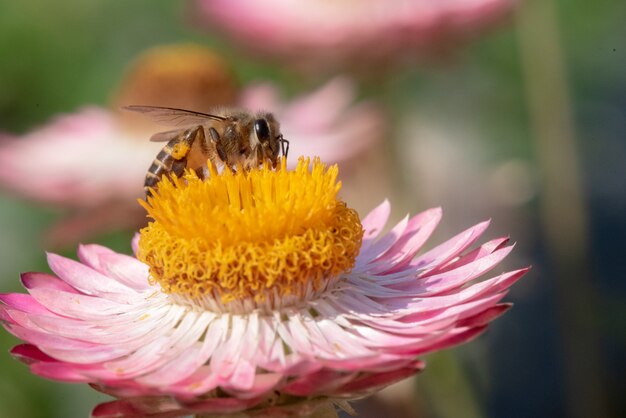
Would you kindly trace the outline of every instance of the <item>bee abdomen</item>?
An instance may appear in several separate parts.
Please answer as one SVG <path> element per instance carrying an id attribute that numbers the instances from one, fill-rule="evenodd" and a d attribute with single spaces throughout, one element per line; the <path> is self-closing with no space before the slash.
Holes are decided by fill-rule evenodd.
<path id="1" fill-rule="evenodd" d="M 144 183 L 144 188 L 148 196 L 150 194 L 149 190 L 157 185 L 163 175 L 167 175 L 171 171 L 173 166 L 176 161 L 171 154 L 172 148 L 172 142 L 176 142 L 176 140 L 172 140 L 158 154 L 149 168 L 146 175 Z"/>

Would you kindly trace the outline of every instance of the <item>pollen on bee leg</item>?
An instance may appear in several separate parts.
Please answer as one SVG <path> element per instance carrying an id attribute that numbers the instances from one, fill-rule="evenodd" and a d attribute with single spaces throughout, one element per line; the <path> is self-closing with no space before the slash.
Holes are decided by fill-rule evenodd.
<path id="1" fill-rule="evenodd" d="M 172 147 L 171 154 L 174 159 L 179 160 L 185 157 L 189 152 L 191 147 L 186 143 L 187 142 L 181 141 L 177 143 Z"/>
<path id="2" fill-rule="evenodd" d="M 147 227 L 141 230 L 138 257 L 150 266 L 151 279 L 175 299 L 218 310 L 230 310 L 234 306 L 270 307 L 290 301 L 295 303 L 304 297 L 324 290 L 338 277 L 352 268 L 361 245 L 363 230 L 357 213 L 336 197 L 341 184 L 337 180 L 337 166 L 327 167 L 317 160 L 300 159 L 295 171 L 288 171 L 284 159 L 276 170 L 268 166 L 234 172 L 227 166 L 219 176 L 210 164 L 211 175 L 204 181 L 193 172 L 187 172 L 183 177 L 161 182 L 158 194 L 141 203 L 153 220 Z"/>

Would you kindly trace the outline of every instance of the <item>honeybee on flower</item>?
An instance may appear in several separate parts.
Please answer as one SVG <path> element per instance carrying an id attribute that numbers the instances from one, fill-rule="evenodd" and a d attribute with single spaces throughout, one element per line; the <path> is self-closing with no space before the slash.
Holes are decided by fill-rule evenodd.
<path id="1" fill-rule="evenodd" d="M 293 155 L 317 155 L 329 162 L 342 162 L 354 158 L 380 140 L 385 124 L 380 107 L 371 101 L 356 101 L 354 85 L 348 78 L 335 78 L 313 90 L 286 101 L 275 84 L 264 82 L 251 83 L 239 89 L 228 63 L 213 51 L 196 45 L 183 44 L 156 47 L 142 54 L 128 71 L 117 90 L 111 109 L 90 105 L 70 114 L 57 116 L 43 126 L 20 136 L 6 134 L 0 144 L 0 187 L 20 197 L 61 209 L 64 215 L 48 234 L 48 242 L 55 247 L 73 244 L 112 230 L 134 230 L 145 223 L 145 216 L 135 203 L 136 198 L 144 195 L 146 171 L 164 144 L 147 140 L 159 127 L 141 115 L 119 110 L 124 106 L 134 104 L 186 108 L 206 113 L 221 106 L 255 110 L 264 109 L 280 121 L 280 130 L 285 138 L 299 138 L 289 145 Z M 276 144 L 272 143 L 270 156 L 274 155 Z M 242 149 L 226 149 L 230 154 Z"/>

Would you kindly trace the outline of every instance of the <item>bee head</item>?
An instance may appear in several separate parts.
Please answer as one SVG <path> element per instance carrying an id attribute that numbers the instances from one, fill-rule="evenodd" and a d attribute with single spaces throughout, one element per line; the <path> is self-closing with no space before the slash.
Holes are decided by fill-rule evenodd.
<path id="1" fill-rule="evenodd" d="M 263 159 L 269 159 L 274 166 L 276 166 L 279 153 L 282 145 L 284 150 L 284 140 L 280 131 L 279 125 L 274 116 L 270 113 L 263 113 L 258 115 L 254 122 L 254 132 L 257 139 L 261 146 L 259 156 Z"/>

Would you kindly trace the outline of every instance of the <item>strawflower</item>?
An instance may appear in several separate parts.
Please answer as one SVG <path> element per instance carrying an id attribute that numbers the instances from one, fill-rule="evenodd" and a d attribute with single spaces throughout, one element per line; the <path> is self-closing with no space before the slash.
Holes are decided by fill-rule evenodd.
<path id="1" fill-rule="evenodd" d="M 517 0 L 406 0 L 390 3 L 384 0 L 320 1 L 295 2 L 290 0 L 196 0 L 199 24 L 205 26 L 208 31 L 219 31 L 257 55 L 279 57 L 301 69 L 335 71 L 339 68 L 364 69 L 370 70 L 383 68 L 393 63 L 428 58 L 445 50 L 458 43 L 477 36 L 481 32 L 499 22 L 512 10 Z"/>
<path id="2" fill-rule="evenodd" d="M 441 218 L 441 209 L 431 209 L 401 221 L 387 233 L 382 234 L 391 208 L 386 201 L 362 219 L 339 198 L 338 167 L 301 159 L 294 170 L 288 170 L 284 161 L 275 169 L 215 173 L 204 181 L 189 172 L 182 179 L 162 180 L 153 196 L 142 203 L 152 221 L 133 242 L 136 258 L 96 245 L 79 246 L 79 262 L 50 253 L 47 260 L 54 274 L 24 273 L 21 279 L 29 294 L 1 294 L 1 317 L 7 330 L 26 342 L 11 351 L 28 365 L 33 373 L 53 380 L 86 383 L 119 399 L 96 406 L 92 417 L 177 417 L 188 415 L 203 417 L 290 417 L 331 416 L 333 404 L 352 411 L 346 400 L 362 397 L 421 371 L 425 364 L 417 357 L 468 341 L 487 329 L 487 324 L 511 306 L 500 301 L 527 269 L 506 272 L 482 281 L 475 280 L 494 268 L 511 250 L 506 238 L 497 238 L 470 249 L 489 224 L 485 221 L 418 255 Z"/>

